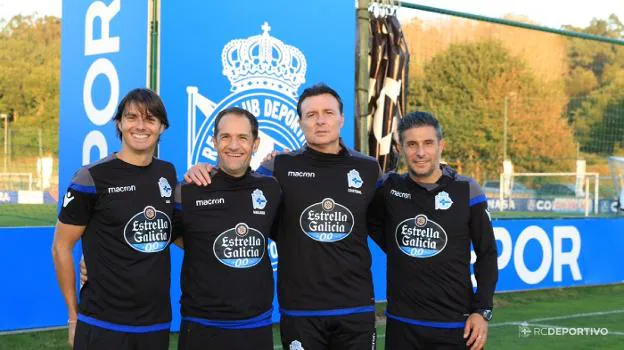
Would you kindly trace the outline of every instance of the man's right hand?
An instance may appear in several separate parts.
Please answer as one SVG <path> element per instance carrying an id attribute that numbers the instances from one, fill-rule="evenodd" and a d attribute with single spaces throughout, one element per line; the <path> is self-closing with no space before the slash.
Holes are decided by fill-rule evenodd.
<path id="1" fill-rule="evenodd" d="M 80 264 L 79 262 L 80 278 L 80 286 L 82 287 L 88 280 L 86 264 L 85 265 L 84 257 L 81 257 Z"/>
<path id="2" fill-rule="evenodd" d="M 268 153 L 262 161 L 262 163 L 265 163 L 270 161 L 274 159 L 277 155 L 290 153 L 291 151 L 290 149 L 286 148 L 282 151 L 274 151 L 270 153 Z"/>
<path id="3" fill-rule="evenodd" d="M 198 186 L 206 186 L 211 183 L 210 170 L 212 172 L 213 166 L 207 163 L 199 163 L 194 165 L 188 170 L 184 176 L 185 183 L 193 183 Z"/>

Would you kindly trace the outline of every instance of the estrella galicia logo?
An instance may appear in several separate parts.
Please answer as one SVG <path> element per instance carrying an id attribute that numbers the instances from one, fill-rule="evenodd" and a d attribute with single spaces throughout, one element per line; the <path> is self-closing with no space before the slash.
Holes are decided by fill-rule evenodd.
<path id="1" fill-rule="evenodd" d="M 435 209 L 438 210 L 446 210 L 450 208 L 453 203 L 448 193 L 444 191 L 440 191 L 435 197 Z"/>
<path id="2" fill-rule="evenodd" d="M 125 226 L 124 231 L 124 237 L 129 246 L 138 251 L 146 253 L 153 253 L 162 251 L 167 247 L 171 239 L 171 221 L 168 215 L 158 210 L 151 206 L 147 206 L 143 210 L 132 217 Z"/>
<path id="3" fill-rule="evenodd" d="M 257 168 L 266 155 L 274 151 L 299 149 L 303 145 L 305 138 L 299 126 L 296 104 L 298 89 L 305 81 L 307 67 L 306 58 L 298 48 L 286 44 L 269 34 L 271 28 L 266 21 L 261 27 L 262 34 L 249 37 L 245 39 L 235 39 L 228 42 L 222 50 L 221 59 L 223 67 L 223 74 L 229 79 L 232 93 L 219 102 L 215 103 L 199 93 L 199 87 L 187 86 L 188 104 L 188 120 L 189 126 L 188 143 L 191 148 L 187 156 L 187 163 L 189 167 L 198 162 L 216 164 L 218 154 L 213 145 L 214 122 L 218 112 L 228 107 L 235 106 L 248 110 L 258 118 L 259 126 L 260 145 L 251 162 L 252 168 Z M 203 116 L 196 115 L 198 109 Z"/>
<path id="4" fill-rule="evenodd" d="M 348 180 L 348 186 L 350 187 L 357 188 L 361 188 L 363 184 L 363 180 L 362 180 L 358 171 L 354 169 L 353 169 L 348 172 L 347 176 Z"/>
<path id="5" fill-rule="evenodd" d="M 263 191 L 259 189 L 255 189 L 252 193 L 252 201 L 253 209 L 257 209 L 261 210 L 265 208 L 267 203 L 267 200 L 263 193 Z"/>
<path id="6" fill-rule="evenodd" d="M 249 268 L 258 264 L 262 259 L 265 253 L 265 236 L 259 231 L 250 227 L 244 223 L 239 223 L 234 227 L 223 232 L 214 240 L 213 249 L 216 258 L 225 265 L 234 268 Z"/>
<path id="7" fill-rule="evenodd" d="M 158 182 L 161 197 L 171 197 L 172 192 L 172 188 L 169 183 L 167 179 L 163 177 L 161 177 Z"/>
<path id="8" fill-rule="evenodd" d="M 436 255 L 443 251 L 446 246 L 448 239 L 445 230 L 437 223 L 429 219 L 426 215 L 421 214 L 413 218 L 408 218 L 397 225 L 395 234 L 398 247 L 406 255 L 417 258 L 428 258 Z"/>
<path id="9" fill-rule="evenodd" d="M 354 219 L 353 215 L 349 209 L 330 198 L 324 198 L 321 202 L 313 204 L 303 210 L 300 216 L 300 226 L 302 230 L 306 235 L 315 240 L 321 242 L 334 242 L 342 240 L 350 234 L 354 225 Z"/>

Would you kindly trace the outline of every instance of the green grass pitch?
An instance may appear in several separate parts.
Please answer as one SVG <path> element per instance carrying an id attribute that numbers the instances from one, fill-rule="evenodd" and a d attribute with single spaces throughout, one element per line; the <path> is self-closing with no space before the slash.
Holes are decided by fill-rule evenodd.
<path id="1" fill-rule="evenodd" d="M 488 349 L 566 349 L 624 349 L 624 283 L 614 285 L 545 290 L 497 294 L 495 298 L 495 317 L 490 323 Z M 66 350 L 66 329 L 39 331 L 17 334 L 0 334 L 0 350 L 52 349 Z M 557 327 L 584 328 L 607 328 L 609 335 L 547 335 L 521 334 L 521 327 L 527 327 L 532 330 Z M 379 324 L 378 329 L 378 349 L 383 349 L 385 342 L 385 330 L 383 316 L 384 305 L 379 303 L 377 309 Z M 282 349 L 279 339 L 279 333 L 277 325 L 274 330 L 275 349 Z M 177 349 L 177 334 L 172 334 L 170 341 L 170 349 Z"/>

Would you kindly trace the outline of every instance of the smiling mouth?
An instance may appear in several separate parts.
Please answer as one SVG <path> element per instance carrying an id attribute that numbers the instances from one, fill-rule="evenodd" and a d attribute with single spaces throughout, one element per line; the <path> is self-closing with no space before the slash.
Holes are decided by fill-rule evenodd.
<path id="1" fill-rule="evenodd" d="M 143 140 L 145 140 L 149 138 L 149 135 L 145 134 L 136 134 L 132 133 L 131 136 L 136 139 Z"/>
<path id="2" fill-rule="evenodd" d="M 225 153 L 226 156 L 232 158 L 241 158 L 245 155 L 241 153 Z"/>

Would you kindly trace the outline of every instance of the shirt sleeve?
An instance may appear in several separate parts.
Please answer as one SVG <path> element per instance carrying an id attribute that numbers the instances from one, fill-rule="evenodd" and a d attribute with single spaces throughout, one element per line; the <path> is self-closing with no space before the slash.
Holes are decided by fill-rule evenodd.
<path id="1" fill-rule="evenodd" d="M 493 305 L 493 297 L 498 278 L 497 253 L 497 248 L 492 225 L 490 215 L 487 209 L 487 200 L 483 192 L 477 183 L 473 179 L 470 183 L 470 232 L 471 239 L 477 258 L 474 267 L 475 276 L 477 283 L 477 290 L 474 296 L 473 303 L 473 309 L 492 309 Z"/>
<path id="2" fill-rule="evenodd" d="M 257 173 L 267 176 L 273 176 L 274 170 L 275 159 L 277 156 L 267 161 L 263 161 L 260 165 L 256 170 Z"/>
<path id="3" fill-rule="evenodd" d="M 377 182 L 375 194 L 371 203 L 367 211 L 367 226 L 369 235 L 385 253 L 386 252 L 385 225 L 384 217 L 386 208 L 384 194 L 384 186 L 385 178 L 381 178 Z"/>
<path id="4" fill-rule="evenodd" d="M 90 221 L 97 198 L 97 191 L 94 181 L 88 168 L 84 167 L 75 173 L 67 190 L 65 195 L 62 200 L 62 207 L 58 218 L 61 223 L 73 225 L 86 226 Z"/>
<path id="5" fill-rule="evenodd" d="M 175 241 L 178 237 L 183 237 L 184 230 L 183 221 L 182 191 L 182 183 L 178 183 L 175 188 L 174 193 L 174 208 L 172 224 L 172 237 L 171 242 Z"/>
<path id="6" fill-rule="evenodd" d="M 271 230 L 269 234 L 269 238 L 277 243 L 279 234 L 280 225 L 280 218 L 282 217 L 284 209 L 283 199 L 283 195 L 281 187 L 276 180 L 275 184 L 277 189 L 279 204 L 274 218 L 272 223 Z"/>

